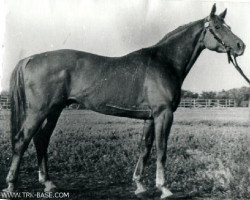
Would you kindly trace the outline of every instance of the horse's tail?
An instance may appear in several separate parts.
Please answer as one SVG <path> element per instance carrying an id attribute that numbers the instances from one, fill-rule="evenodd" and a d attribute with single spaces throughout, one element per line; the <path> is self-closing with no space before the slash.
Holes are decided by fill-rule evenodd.
<path id="1" fill-rule="evenodd" d="M 25 119 L 26 109 L 26 100 L 24 82 L 22 66 L 23 64 L 23 60 L 21 60 L 17 65 L 12 73 L 10 83 L 10 96 L 11 120 L 10 125 L 11 123 L 11 134 L 12 148 L 13 146 L 14 139 L 16 135 L 20 130 L 22 125 L 22 124 Z"/>

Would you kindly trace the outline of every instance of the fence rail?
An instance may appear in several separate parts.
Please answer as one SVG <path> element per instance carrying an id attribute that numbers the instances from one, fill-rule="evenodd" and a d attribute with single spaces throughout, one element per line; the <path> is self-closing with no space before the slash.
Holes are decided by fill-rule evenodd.
<path id="1" fill-rule="evenodd" d="M 235 99 L 182 99 L 179 105 L 179 107 L 192 108 L 202 108 L 219 107 L 236 107 L 236 103 Z M 10 109 L 10 103 L 9 96 L 7 95 L 0 95 L 0 109 Z M 69 105 L 69 109 L 81 109 L 79 105 L 78 104 L 74 104 L 70 106 Z"/>
<path id="2" fill-rule="evenodd" d="M 10 109 L 10 100 L 8 95 L 0 95 L 0 109 Z"/>
<path id="3" fill-rule="evenodd" d="M 220 107 L 236 107 L 236 103 L 235 99 L 182 99 L 180 103 L 179 107 L 197 108 L 201 108 Z"/>

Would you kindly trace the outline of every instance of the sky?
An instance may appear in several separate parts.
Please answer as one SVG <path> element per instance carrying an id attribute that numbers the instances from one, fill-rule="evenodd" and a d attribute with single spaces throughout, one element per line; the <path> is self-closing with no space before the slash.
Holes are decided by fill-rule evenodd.
<path id="1" fill-rule="evenodd" d="M 0 41 L 1 45 L 0 54 L 0 90 L 4 90 L 8 89 L 10 76 L 11 72 L 19 60 L 26 57 L 37 53 L 61 49 L 75 49 L 108 56 L 121 56 L 144 47 L 150 46 L 156 43 L 166 34 L 181 25 L 204 18 L 209 15 L 213 3 L 216 3 L 218 15 L 227 7 L 228 12 L 225 20 L 227 24 L 231 26 L 233 32 L 243 40 L 246 45 L 246 50 L 243 56 L 238 58 L 238 62 L 247 76 L 250 77 L 250 51 L 248 48 L 250 45 L 250 24 L 248 21 L 250 18 L 250 1 L 245 0 L 237 1 L 229 0 L 225 1 L 197 0 L 126 0 L 44 0 L 40 1 L 34 0 L 0 0 Z M 226 55 L 204 50 L 194 65 L 191 71 L 184 82 L 183 88 L 194 92 L 211 91 L 220 91 L 224 89 L 238 88 L 244 86 L 248 86 L 244 79 L 240 76 L 232 64 L 228 64 Z"/>

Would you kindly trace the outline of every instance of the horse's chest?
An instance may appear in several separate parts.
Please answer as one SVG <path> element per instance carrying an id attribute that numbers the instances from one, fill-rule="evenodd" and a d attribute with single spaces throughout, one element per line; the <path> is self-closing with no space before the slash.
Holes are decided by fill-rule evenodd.
<path id="1" fill-rule="evenodd" d="M 173 73 L 169 73 L 168 71 L 164 71 L 158 70 L 159 71 L 152 70 L 148 75 L 145 81 L 145 85 L 147 89 L 148 102 L 152 107 L 156 107 L 161 106 L 168 107 L 174 110 L 176 109 L 179 103 L 181 94 L 181 85 L 177 76 Z"/>

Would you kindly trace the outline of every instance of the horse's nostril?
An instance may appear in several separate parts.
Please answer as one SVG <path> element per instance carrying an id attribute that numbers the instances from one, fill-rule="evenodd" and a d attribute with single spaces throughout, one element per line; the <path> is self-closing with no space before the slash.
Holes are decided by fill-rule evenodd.
<path id="1" fill-rule="evenodd" d="M 238 43 L 237 41 L 237 51 L 236 49 L 237 55 L 242 55 L 244 52 L 245 48 L 245 44 L 243 42 L 239 41 Z"/>
<path id="2" fill-rule="evenodd" d="M 241 48 L 242 47 L 240 43 L 238 41 L 237 46 L 240 50 Z"/>

